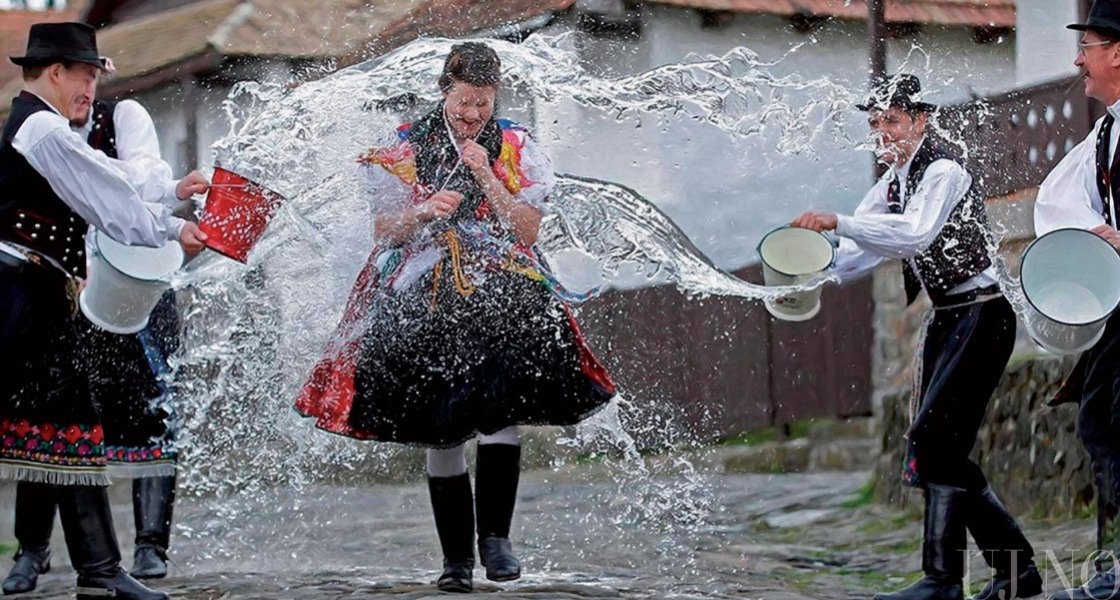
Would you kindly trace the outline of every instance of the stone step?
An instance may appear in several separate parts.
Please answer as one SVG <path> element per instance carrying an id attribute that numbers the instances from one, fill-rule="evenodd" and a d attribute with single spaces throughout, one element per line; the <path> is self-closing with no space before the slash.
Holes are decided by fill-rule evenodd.
<path id="1" fill-rule="evenodd" d="M 808 438 L 815 443 L 828 442 L 840 440 L 868 440 L 876 438 L 876 431 L 875 420 L 870 417 L 859 417 L 840 420 L 825 420 L 813 423 L 808 432 Z"/>
<path id="2" fill-rule="evenodd" d="M 850 472 L 871 470 L 875 467 L 877 455 L 875 442 L 870 439 L 845 439 L 816 443 L 807 438 L 784 442 L 769 442 L 755 446 L 726 448 L 719 450 L 725 472 L 730 473 L 787 473 L 837 471 Z"/>

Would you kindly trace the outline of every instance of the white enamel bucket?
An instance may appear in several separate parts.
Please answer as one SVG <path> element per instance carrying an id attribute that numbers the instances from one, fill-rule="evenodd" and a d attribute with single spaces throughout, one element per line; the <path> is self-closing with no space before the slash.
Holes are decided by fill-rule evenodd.
<path id="1" fill-rule="evenodd" d="M 787 226 L 769 232 L 760 242 L 758 250 L 762 262 L 764 281 L 767 286 L 794 286 L 808 283 L 821 275 L 835 263 L 835 248 L 833 243 L 823 234 L 809 229 Z M 778 319 L 797 322 L 809 320 L 818 314 L 821 308 L 821 287 L 809 291 L 799 292 L 772 300 L 765 300 L 764 304 L 768 312 Z"/>
<path id="2" fill-rule="evenodd" d="M 135 334 L 147 326 L 150 314 L 166 290 L 170 288 L 170 276 L 182 267 L 185 255 L 177 242 L 169 242 L 159 248 L 129 246 L 116 241 L 103 232 L 95 230 L 91 233 L 90 263 L 85 287 L 79 297 L 79 306 L 84 315 L 97 326 L 114 334 Z"/>
<path id="3" fill-rule="evenodd" d="M 1073 354 L 1088 350 L 1101 338 L 1108 318 L 1120 303 L 1120 254 L 1107 242 L 1095 234 L 1081 229 L 1061 229 L 1049 233 L 1037 239 L 1028 246 L 1022 255 L 1020 282 L 1028 307 L 1023 319 L 1031 338 L 1046 350 L 1062 354 Z"/>

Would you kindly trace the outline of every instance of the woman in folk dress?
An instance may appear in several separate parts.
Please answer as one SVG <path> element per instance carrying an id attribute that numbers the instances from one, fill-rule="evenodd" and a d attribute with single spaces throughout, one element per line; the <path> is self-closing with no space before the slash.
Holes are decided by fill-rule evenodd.
<path id="1" fill-rule="evenodd" d="M 493 115 L 500 82 L 500 60 L 486 44 L 471 42 L 453 46 L 438 82 L 444 101 L 418 121 L 398 128 L 396 145 L 372 149 L 359 160 L 374 207 L 376 248 L 359 276 L 335 336 L 301 392 L 295 407 L 324 430 L 360 439 L 397 442 L 428 447 L 428 480 L 435 522 L 445 558 L 438 585 L 444 591 L 472 591 L 476 521 L 479 555 L 489 580 L 504 581 L 520 578 L 520 564 L 512 551 L 509 535 L 520 471 L 519 425 L 571 425 L 603 407 L 616 392 L 608 374 L 589 350 L 565 301 L 571 297 L 551 274 L 533 246 L 555 180 L 549 160 L 524 128 Z M 475 494 L 472 489 L 464 453 L 464 443 L 480 434 Z"/>

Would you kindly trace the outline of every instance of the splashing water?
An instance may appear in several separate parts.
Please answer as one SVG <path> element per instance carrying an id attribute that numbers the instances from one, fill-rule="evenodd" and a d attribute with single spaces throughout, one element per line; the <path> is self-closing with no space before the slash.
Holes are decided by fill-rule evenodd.
<path id="1" fill-rule="evenodd" d="M 176 285 L 190 294 L 182 350 L 172 361 L 177 371 L 178 401 L 185 420 L 182 483 L 191 492 L 222 497 L 261 498 L 272 485 L 301 487 L 316 481 L 366 481 L 411 468 L 417 451 L 396 445 L 363 443 L 318 432 L 290 406 L 339 318 L 350 286 L 373 246 L 371 209 L 359 186 L 355 158 L 371 146 L 390 143 L 395 127 L 437 100 L 435 81 L 452 41 L 421 40 L 381 57 L 291 89 L 252 83 L 238 84 L 226 104 L 231 131 L 214 146 L 218 163 L 283 195 L 287 200 L 245 266 L 208 252 L 191 263 Z M 721 57 L 697 57 L 634 76 L 610 79 L 593 76 L 582 68 L 567 36 L 531 38 L 523 45 L 487 40 L 501 54 L 507 90 L 540 103 L 571 102 L 616 116 L 716 127 L 734 141 L 760 136 L 775 139 L 779 153 L 808 156 L 818 138 L 826 132 L 841 136 L 840 123 L 850 104 L 849 91 L 828 81 L 772 76 L 769 64 L 742 48 Z M 670 282 L 692 296 L 723 295 L 765 300 L 832 281 L 824 277 L 802 288 L 770 288 L 746 283 L 716 268 L 661 211 L 638 193 L 619 184 L 567 174 L 559 178 L 551 213 L 543 223 L 539 244 L 566 282 L 582 279 L 585 288 Z M 621 531 L 635 524 L 686 532 L 701 524 L 711 507 L 707 479 L 683 458 L 653 465 L 638 452 L 637 434 L 667 449 L 696 443 L 686 426 L 644 404 L 618 400 L 605 412 L 583 424 L 559 445 L 602 454 L 616 484 L 606 501 L 619 507 L 613 526 Z M 251 509 L 252 503 L 223 503 L 213 531 L 192 531 L 195 536 L 217 535 L 222 524 Z M 788 98 L 795 90 L 805 100 L 797 105 Z"/>

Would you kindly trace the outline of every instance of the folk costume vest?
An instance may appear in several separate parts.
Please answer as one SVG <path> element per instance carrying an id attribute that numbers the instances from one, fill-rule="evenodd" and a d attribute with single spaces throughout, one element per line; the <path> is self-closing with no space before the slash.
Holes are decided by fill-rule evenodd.
<path id="1" fill-rule="evenodd" d="M 1115 200 L 1117 193 L 1117 187 L 1120 180 L 1120 151 L 1113 161 L 1109 162 L 1111 132 L 1116 120 L 1110 113 L 1103 119 L 1096 141 L 1096 160 L 1097 174 L 1096 183 L 1100 194 L 1105 221 L 1109 226 L 1116 227 Z"/>
<path id="2" fill-rule="evenodd" d="M 955 208 L 948 220 L 929 247 L 913 260 L 904 262 L 904 279 L 908 303 L 912 303 L 922 289 L 926 290 L 935 305 L 943 301 L 949 291 L 990 267 L 992 263 L 987 243 L 989 227 L 982 197 L 974 184 Z M 914 156 L 906 180 L 906 203 L 901 200 L 899 178 L 893 178 L 888 187 L 888 208 L 893 213 L 900 214 L 905 212 L 907 203 L 919 187 L 929 166 L 938 160 L 947 159 L 961 164 L 962 159 L 926 139 Z"/>
<path id="3" fill-rule="evenodd" d="M 54 261 L 70 275 L 84 278 L 86 265 L 84 236 L 88 228 L 88 223 L 57 196 L 46 179 L 38 173 L 12 145 L 13 139 L 25 121 L 37 112 L 52 110 L 45 102 L 29 92 L 22 92 L 13 101 L 11 112 L 0 137 L 0 230 L 0 241 L 8 241 L 25 247 Z"/>

